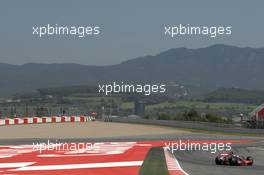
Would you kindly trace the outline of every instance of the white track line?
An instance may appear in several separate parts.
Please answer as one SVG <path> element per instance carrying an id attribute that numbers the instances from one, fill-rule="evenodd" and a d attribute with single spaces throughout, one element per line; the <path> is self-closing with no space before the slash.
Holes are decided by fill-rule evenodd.
<path id="1" fill-rule="evenodd" d="M 143 162 L 144 161 L 129 161 L 125 162 L 115 162 L 97 163 L 77 164 L 72 164 L 54 165 L 34 166 L 31 166 L 23 167 L 11 170 L 9 171 L 31 171 L 48 170 L 60 170 L 75 169 L 100 168 L 104 168 L 119 167 L 136 166 L 141 166 Z"/>
<path id="2" fill-rule="evenodd" d="M 0 168 L 12 168 L 23 167 L 36 163 L 34 162 L 23 162 L 21 163 L 0 163 Z"/>

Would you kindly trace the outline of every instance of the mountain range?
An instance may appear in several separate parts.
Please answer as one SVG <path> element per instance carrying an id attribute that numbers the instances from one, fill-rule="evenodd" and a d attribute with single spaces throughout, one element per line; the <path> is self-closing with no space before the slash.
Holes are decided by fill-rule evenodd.
<path id="1" fill-rule="evenodd" d="M 244 48 L 226 45 L 219 44 L 197 49 L 177 48 L 168 50 L 153 56 L 146 56 L 133 59 L 115 65 L 101 66 L 94 66 L 74 64 L 48 64 L 30 63 L 22 65 L 12 65 L 4 63 L 0 63 L 0 95 L 8 95 L 16 93 L 32 91 L 38 88 L 78 85 L 95 85 L 105 83 L 110 83 L 114 81 L 118 82 L 135 83 L 168 83 L 172 82 L 184 85 L 189 85 L 207 89 L 212 89 L 222 87 L 234 87 L 252 89 L 264 89 L 264 48 L 252 48 L 248 47 Z"/>

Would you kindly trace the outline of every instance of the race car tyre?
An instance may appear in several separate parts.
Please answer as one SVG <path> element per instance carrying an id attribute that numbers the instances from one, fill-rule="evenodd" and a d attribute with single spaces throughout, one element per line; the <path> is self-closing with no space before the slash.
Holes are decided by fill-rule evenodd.
<path id="1" fill-rule="evenodd" d="M 217 165 L 221 165 L 221 161 L 218 156 L 215 158 L 215 164 Z"/>
<path id="2" fill-rule="evenodd" d="M 249 156 L 245 159 L 250 161 L 252 162 L 247 165 L 252 165 L 253 163 L 253 158 Z"/>
<path id="3" fill-rule="evenodd" d="M 231 165 L 233 166 L 237 165 L 237 158 L 233 157 L 229 159 L 230 166 Z"/>

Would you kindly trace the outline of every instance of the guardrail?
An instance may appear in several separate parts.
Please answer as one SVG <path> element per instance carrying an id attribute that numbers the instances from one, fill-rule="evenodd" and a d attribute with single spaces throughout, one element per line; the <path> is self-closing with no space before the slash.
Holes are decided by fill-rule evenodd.
<path id="1" fill-rule="evenodd" d="M 0 119 L 0 126 L 3 125 L 12 125 L 29 124 L 46 123 L 56 123 L 73 122 L 84 122 L 95 121 L 95 118 L 90 116 L 53 116 L 49 117 L 33 117 L 15 118 L 10 118 Z"/>
<path id="2" fill-rule="evenodd" d="M 205 122 L 191 121 L 183 121 L 167 120 L 163 120 L 143 119 L 133 119 L 126 117 L 120 117 L 116 118 L 111 118 L 111 121 L 114 122 L 129 123 L 140 124 L 159 125 L 173 127 L 178 128 L 193 129 L 210 131 L 219 132 L 231 133 L 252 134 L 264 134 L 264 129 L 250 129 L 237 126 L 232 124 L 216 123 Z"/>

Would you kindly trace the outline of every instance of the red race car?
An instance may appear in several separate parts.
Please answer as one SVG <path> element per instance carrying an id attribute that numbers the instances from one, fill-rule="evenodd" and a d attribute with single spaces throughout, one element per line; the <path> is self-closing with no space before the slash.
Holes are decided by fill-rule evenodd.
<path id="1" fill-rule="evenodd" d="M 241 156 L 233 154 L 233 152 L 228 152 L 226 153 L 220 153 L 215 159 L 216 166 L 217 165 L 226 165 L 241 166 L 245 166 L 252 165 L 253 163 L 253 158 L 249 156 L 246 158 L 243 156 Z"/>

